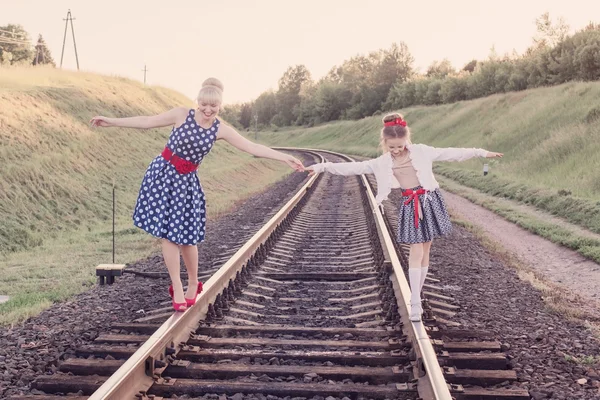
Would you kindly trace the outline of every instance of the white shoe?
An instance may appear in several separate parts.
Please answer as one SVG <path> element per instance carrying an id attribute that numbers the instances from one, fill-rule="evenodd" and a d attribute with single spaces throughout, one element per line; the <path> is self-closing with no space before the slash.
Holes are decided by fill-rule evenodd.
<path id="1" fill-rule="evenodd" d="M 420 302 L 416 303 L 411 303 L 410 315 L 409 316 L 410 321 L 417 322 L 421 321 L 421 317 L 423 312 L 422 307 Z"/>

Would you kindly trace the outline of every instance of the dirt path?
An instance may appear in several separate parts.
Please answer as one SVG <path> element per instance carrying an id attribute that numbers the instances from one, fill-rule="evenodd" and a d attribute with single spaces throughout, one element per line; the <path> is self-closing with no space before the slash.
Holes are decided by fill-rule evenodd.
<path id="1" fill-rule="evenodd" d="M 547 280 L 560 285 L 573 292 L 600 303 L 600 265 L 583 257 L 576 252 L 552 242 L 523 229 L 488 210 L 450 192 L 444 190 L 444 197 L 448 207 L 452 213 L 461 219 L 467 221 L 480 228 L 487 234 L 490 239 L 499 244 L 518 258 L 518 260 L 536 271 L 540 272 Z"/>

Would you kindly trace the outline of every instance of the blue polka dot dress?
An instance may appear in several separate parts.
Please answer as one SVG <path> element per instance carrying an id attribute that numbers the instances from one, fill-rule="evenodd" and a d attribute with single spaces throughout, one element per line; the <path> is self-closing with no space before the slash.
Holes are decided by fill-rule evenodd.
<path id="1" fill-rule="evenodd" d="M 160 154 L 151 163 L 147 169 L 141 185 L 133 216 L 134 225 L 159 238 L 163 238 L 180 245 L 194 245 L 204 240 L 205 236 L 206 214 L 206 200 L 199 179 L 195 171 L 187 173 L 179 173 L 174 166 Z M 201 128 L 195 121 L 195 109 L 189 111 L 185 122 L 178 127 L 173 128 L 166 147 L 182 159 L 195 164 L 200 164 L 205 156 L 210 152 L 216 139 L 220 123 L 217 118 L 209 129 Z"/>

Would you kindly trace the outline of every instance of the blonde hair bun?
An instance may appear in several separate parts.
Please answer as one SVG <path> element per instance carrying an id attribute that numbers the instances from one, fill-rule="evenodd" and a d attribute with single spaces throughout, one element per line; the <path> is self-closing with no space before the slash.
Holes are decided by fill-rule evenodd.
<path id="1" fill-rule="evenodd" d="M 382 121 L 383 123 L 390 122 L 398 118 L 403 119 L 403 117 L 401 114 L 397 113 L 391 113 L 393 114 L 388 114 L 383 117 Z"/>
<path id="2" fill-rule="evenodd" d="M 197 99 L 198 103 L 202 102 L 222 104 L 222 99 L 224 86 L 220 80 L 211 77 L 207 79 L 202 83 L 202 87 L 199 92 Z"/>
<path id="3" fill-rule="evenodd" d="M 224 86 L 221 81 L 216 78 L 211 77 L 207 79 L 202 83 L 202 87 L 213 87 L 219 89 L 220 91 L 224 91 Z"/>

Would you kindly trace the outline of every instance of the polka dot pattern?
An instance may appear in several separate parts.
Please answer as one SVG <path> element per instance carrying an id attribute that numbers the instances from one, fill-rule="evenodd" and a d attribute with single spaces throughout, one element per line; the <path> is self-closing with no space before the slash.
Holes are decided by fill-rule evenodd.
<path id="1" fill-rule="evenodd" d="M 147 169 L 141 185 L 133 216 L 134 225 L 159 238 L 163 238 L 180 245 L 194 245 L 203 241 L 205 237 L 206 215 L 206 200 L 198 177 L 195 172 L 181 174 L 176 171 L 175 167 L 159 155 L 151 163 Z M 191 109 L 185 122 L 172 130 L 167 145 L 172 151 L 180 157 L 199 165 L 202 160 L 211 150 L 215 141 L 220 123 L 217 119 L 209 129 L 202 128 L 194 121 L 195 110 Z"/>
<path id="2" fill-rule="evenodd" d="M 406 205 L 403 204 L 409 197 L 404 195 L 399 207 L 399 219 L 397 233 L 398 242 L 407 244 L 424 243 L 447 234 L 452 230 L 451 222 L 442 196 L 437 188 L 427 194 L 419 195 L 419 201 L 421 205 L 422 219 L 420 219 L 418 228 L 415 227 L 414 203 L 411 202 Z M 421 188 L 420 185 L 412 190 L 417 190 Z"/>

